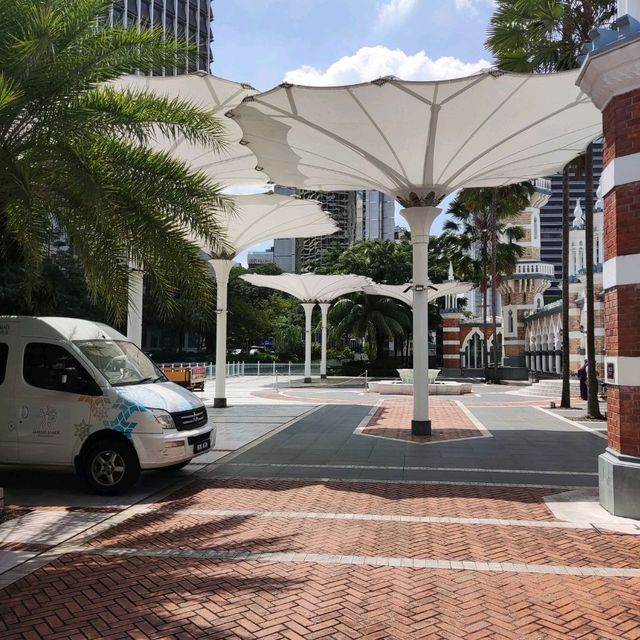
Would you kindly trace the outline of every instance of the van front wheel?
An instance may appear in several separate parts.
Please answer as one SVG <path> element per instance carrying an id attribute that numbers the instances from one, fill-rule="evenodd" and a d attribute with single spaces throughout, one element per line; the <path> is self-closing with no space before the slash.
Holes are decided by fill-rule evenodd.
<path id="1" fill-rule="evenodd" d="M 131 446 L 116 439 L 108 438 L 98 441 L 89 447 L 84 458 L 83 474 L 91 489 L 96 493 L 104 495 L 117 495 L 126 491 L 134 485 L 140 476 L 140 466 L 136 455 Z"/>

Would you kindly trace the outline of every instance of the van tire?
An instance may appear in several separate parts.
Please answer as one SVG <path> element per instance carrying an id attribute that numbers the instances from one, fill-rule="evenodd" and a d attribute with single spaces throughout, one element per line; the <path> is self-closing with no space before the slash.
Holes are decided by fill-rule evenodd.
<path id="1" fill-rule="evenodd" d="M 141 472 L 137 455 L 130 444 L 118 438 L 106 437 L 98 440 L 90 445 L 85 453 L 81 464 L 82 474 L 92 491 L 101 495 L 119 495 L 131 488 L 138 480 Z"/>

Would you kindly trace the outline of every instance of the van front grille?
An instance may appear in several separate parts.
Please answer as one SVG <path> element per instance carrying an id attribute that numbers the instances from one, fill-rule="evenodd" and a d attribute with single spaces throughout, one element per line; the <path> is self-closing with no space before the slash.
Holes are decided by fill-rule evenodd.
<path id="1" fill-rule="evenodd" d="M 185 411 L 170 413 L 178 431 L 195 429 L 207 424 L 208 420 L 207 411 L 205 407 L 198 408 Z"/>

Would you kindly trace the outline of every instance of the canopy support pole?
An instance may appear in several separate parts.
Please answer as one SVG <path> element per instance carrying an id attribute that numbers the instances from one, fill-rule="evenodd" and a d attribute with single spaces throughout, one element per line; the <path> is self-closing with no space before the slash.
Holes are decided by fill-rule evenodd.
<path id="1" fill-rule="evenodd" d="M 312 383 L 311 370 L 311 355 L 312 323 L 312 313 L 316 303 L 314 302 L 307 302 L 302 304 L 305 314 L 305 357 L 304 380 L 305 383 Z"/>
<path id="2" fill-rule="evenodd" d="M 321 346 L 321 356 L 320 375 L 321 379 L 327 379 L 327 321 L 328 311 L 332 303 L 319 303 L 321 314 L 321 335 L 322 339 Z"/>
<path id="3" fill-rule="evenodd" d="M 143 287 L 144 273 L 142 269 L 132 264 L 129 270 L 128 304 L 127 323 L 127 336 L 138 348 L 142 348 L 142 331 L 143 309 Z"/>
<path id="4" fill-rule="evenodd" d="M 428 349 L 429 343 L 428 326 L 428 253 L 429 231 L 434 220 L 442 211 L 435 207 L 413 207 L 401 210 L 401 214 L 410 225 L 413 257 L 413 404 L 412 435 L 426 436 L 431 434 L 431 421 L 429 417 L 428 362 Z"/>
<path id="5" fill-rule="evenodd" d="M 215 391 L 214 400 L 214 408 L 227 408 L 226 387 L 226 353 L 227 339 L 228 285 L 230 272 L 234 264 L 232 260 L 224 259 L 214 259 L 210 261 L 215 273 L 217 290 L 216 329 Z"/>

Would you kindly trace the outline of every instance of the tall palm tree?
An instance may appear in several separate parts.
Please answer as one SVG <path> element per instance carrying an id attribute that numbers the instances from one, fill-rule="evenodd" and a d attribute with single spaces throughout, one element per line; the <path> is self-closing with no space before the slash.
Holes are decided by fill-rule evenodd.
<path id="1" fill-rule="evenodd" d="M 348 337 L 366 340 L 367 353 L 371 359 L 381 360 L 384 356 L 383 349 L 385 340 L 392 337 L 405 337 L 411 332 L 412 320 L 410 309 L 402 303 L 394 299 L 358 293 L 338 300 L 329 312 L 330 334 L 333 340 Z"/>
<path id="2" fill-rule="evenodd" d="M 491 19 L 486 46 L 495 55 L 498 66 L 505 70 L 525 73 L 559 71 L 577 68 L 583 45 L 590 40 L 591 29 L 610 23 L 617 13 L 617 0 L 497 0 L 496 9 Z M 563 385 L 561 406 L 569 408 L 568 335 L 563 341 Z M 568 334 L 568 271 L 563 259 L 563 335 Z M 588 366 L 588 383 L 590 395 L 594 395 L 591 390 L 598 390 L 595 367 Z M 593 190 L 585 189 L 586 219 L 593 210 Z M 563 220 L 568 220 L 570 214 L 568 192 L 563 193 Z M 587 344 L 594 344 L 594 327 L 592 323 L 587 329 Z M 588 409 L 588 414 L 594 417 L 601 417 L 597 403 Z M 592 268 L 586 275 L 587 289 L 593 290 Z M 586 301 L 588 315 L 593 313 L 594 301 L 592 297 Z M 568 234 L 563 233 L 563 254 L 568 251 Z M 587 253 L 587 263 L 593 265 L 593 253 Z M 569 180 L 563 180 L 563 189 L 569 189 Z"/>
<path id="3" fill-rule="evenodd" d="M 206 264 L 200 260 L 197 247 L 188 239 L 188 231 L 215 247 L 222 240 L 215 212 L 232 208 L 229 200 L 220 194 L 219 186 L 166 153 L 154 150 L 151 143 L 158 133 L 170 139 L 180 136 L 218 151 L 225 145 L 222 126 L 211 114 L 184 100 L 160 97 L 141 91 L 117 91 L 108 82 L 133 70 L 172 66 L 176 55 L 190 55 L 190 48 L 155 31 L 110 27 L 106 20 L 111 0 L 0 0 L 0 246 L 24 263 L 32 281 L 36 280 L 51 233 L 64 236 L 80 260 L 92 298 L 104 300 L 118 320 L 126 313 L 129 263 L 143 264 L 152 288 L 161 295 L 165 310 L 172 308 L 172 296 L 177 290 L 193 298 L 213 299 Z"/>
<path id="4" fill-rule="evenodd" d="M 485 378 L 489 378 L 488 370 L 487 325 L 488 291 L 492 290 L 492 298 L 494 334 L 494 377 L 498 358 L 496 326 L 496 300 L 500 274 L 509 274 L 513 272 L 518 259 L 522 256 L 524 249 L 517 243 L 525 237 L 524 229 L 509 222 L 527 206 L 532 188 L 530 182 L 495 189 L 479 188 L 462 190 L 451 204 L 449 211 L 450 218 L 444 225 L 443 241 L 449 246 L 449 256 L 457 266 L 458 275 L 464 279 L 474 283 L 483 294 L 483 322 L 485 337 L 483 343 L 485 367 Z"/>

